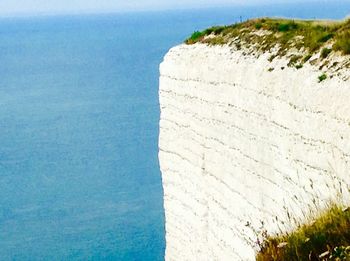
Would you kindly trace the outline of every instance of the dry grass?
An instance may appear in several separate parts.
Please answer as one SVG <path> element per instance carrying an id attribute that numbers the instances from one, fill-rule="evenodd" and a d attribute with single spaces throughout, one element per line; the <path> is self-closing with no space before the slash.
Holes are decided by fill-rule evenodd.
<path id="1" fill-rule="evenodd" d="M 327 44 L 332 44 L 330 51 L 338 51 L 344 54 L 350 54 L 350 20 L 340 22 L 332 21 L 291 20 L 285 19 L 276 19 L 262 18 L 251 20 L 241 23 L 228 26 L 218 26 L 207 29 L 201 32 L 196 32 L 184 42 L 188 44 L 193 44 L 199 42 L 206 43 L 210 45 L 225 44 L 232 42 L 235 38 L 240 40 L 235 42 L 241 46 L 243 44 L 248 47 L 254 45 L 256 49 L 264 51 L 270 50 L 274 47 L 279 46 L 278 56 L 286 55 L 288 50 L 292 48 L 308 50 L 309 53 L 314 53 L 318 51 Z"/>
<path id="2" fill-rule="evenodd" d="M 257 261 L 279 261 L 286 260 L 290 261 L 305 260 L 350 260 L 350 209 L 343 209 L 337 206 L 332 206 L 322 214 L 312 223 L 302 226 L 292 233 L 273 237 L 268 237 L 261 247 L 261 252 L 258 253 L 257 257 Z"/>

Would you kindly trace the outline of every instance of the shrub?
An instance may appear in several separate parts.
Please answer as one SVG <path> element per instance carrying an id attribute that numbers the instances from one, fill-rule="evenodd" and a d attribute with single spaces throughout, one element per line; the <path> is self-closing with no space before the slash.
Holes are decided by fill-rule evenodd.
<path id="1" fill-rule="evenodd" d="M 303 64 L 298 64 L 294 67 L 299 70 L 300 69 L 303 67 Z"/>
<path id="2" fill-rule="evenodd" d="M 202 32 L 196 31 L 191 35 L 190 40 L 194 42 L 198 40 L 204 36 L 204 33 Z"/>
<path id="3" fill-rule="evenodd" d="M 321 58 L 325 59 L 331 52 L 333 50 L 328 48 L 323 48 L 321 52 Z"/>
<path id="4" fill-rule="evenodd" d="M 256 29 L 258 30 L 262 28 L 262 24 L 260 23 L 256 23 L 255 26 Z"/>
<path id="5" fill-rule="evenodd" d="M 204 31 L 205 36 L 206 35 L 209 35 L 213 33 L 215 35 L 217 35 L 221 33 L 226 27 L 222 26 L 216 26 L 209 28 Z"/>
<path id="6" fill-rule="evenodd" d="M 204 32 L 196 31 L 191 35 L 191 37 L 190 38 L 186 40 L 187 45 L 188 44 L 192 44 L 199 40 L 201 38 L 205 35 Z"/>
<path id="7" fill-rule="evenodd" d="M 213 31 L 215 35 L 217 35 L 221 33 L 225 28 L 226 27 L 221 27 L 223 26 L 219 27 L 215 27 Z"/>
<path id="8" fill-rule="evenodd" d="M 288 32 L 286 31 L 294 30 L 298 28 L 298 25 L 293 21 L 289 22 L 280 24 L 279 23 L 277 28 L 279 32 Z"/>
<path id="9" fill-rule="evenodd" d="M 324 73 L 318 77 L 319 81 L 320 82 L 321 82 L 327 79 L 327 75 Z"/>
<path id="10" fill-rule="evenodd" d="M 334 34 L 332 33 L 327 33 L 323 35 L 318 39 L 318 42 L 324 43 L 333 38 Z"/>
<path id="11" fill-rule="evenodd" d="M 285 32 L 289 30 L 289 25 L 287 24 L 279 24 L 278 27 L 277 26 L 279 32 Z"/>

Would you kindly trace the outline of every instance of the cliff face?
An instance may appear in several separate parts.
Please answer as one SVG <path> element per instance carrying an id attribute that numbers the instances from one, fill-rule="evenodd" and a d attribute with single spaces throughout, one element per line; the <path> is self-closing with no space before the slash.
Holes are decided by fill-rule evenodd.
<path id="1" fill-rule="evenodd" d="M 299 70 L 287 66 L 288 60 L 281 58 L 269 62 L 268 54 L 263 54 L 258 57 L 247 55 L 242 51 L 233 51 L 227 46 L 209 46 L 203 44 L 181 45 L 170 50 L 160 67 L 160 101 L 161 111 L 159 149 L 159 157 L 163 181 L 166 222 L 166 260 L 254 260 L 262 235 L 288 231 L 333 200 L 350 203 L 350 81 L 339 76 L 319 82 L 318 78 L 321 73 L 317 67 L 307 64 Z"/>

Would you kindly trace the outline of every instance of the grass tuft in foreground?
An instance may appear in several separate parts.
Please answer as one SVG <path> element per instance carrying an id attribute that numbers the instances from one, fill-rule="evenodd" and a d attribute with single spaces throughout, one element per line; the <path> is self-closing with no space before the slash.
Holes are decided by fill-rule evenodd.
<path id="1" fill-rule="evenodd" d="M 350 261 L 350 208 L 344 209 L 337 206 L 332 206 L 315 220 L 313 223 L 302 226 L 292 233 L 274 237 L 268 237 L 261 246 L 261 251 L 257 254 L 256 261 L 279 261 L 286 260 L 290 261 L 305 260 L 334 260 L 338 261 L 343 260 Z"/>

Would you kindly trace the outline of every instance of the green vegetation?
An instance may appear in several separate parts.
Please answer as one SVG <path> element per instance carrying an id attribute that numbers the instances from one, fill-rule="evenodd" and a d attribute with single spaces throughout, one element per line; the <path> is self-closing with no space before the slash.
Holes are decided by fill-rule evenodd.
<path id="1" fill-rule="evenodd" d="M 309 60 L 311 60 L 309 59 L 313 56 L 311 54 L 307 54 L 303 59 L 302 61 L 305 63 Z"/>
<path id="2" fill-rule="evenodd" d="M 191 36 L 190 38 L 185 41 L 189 44 L 194 43 L 202 39 L 205 35 L 203 32 L 195 31 Z"/>
<path id="3" fill-rule="evenodd" d="M 344 209 L 336 206 L 332 206 L 315 220 L 314 222 L 300 227 L 292 233 L 273 237 L 269 237 L 261 244 L 261 250 L 257 255 L 257 261 L 277 261 L 286 260 L 290 261 L 305 260 L 350 260 L 350 208 Z"/>
<path id="4" fill-rule="evenodd" d="M 277 55 L 281 56 L 286 54 L 288 50 L 292 48 L 308 50 L 308 59 L 303 59 L 307 61 L 312 54 L 323 48 L 326 43 L 333 47 L 322 53 L 326 57 L 333 51 L 338 51 L 344 54 L 350 54 L 350 20 L 339 22 L 316 21 L 304 20 L 272 19 L 263 18 L 251 20 L 241 23 L 228 26 L 218 26 L 207 29 L 201 32 L 195 32 L 190 38 L 185 41 L 188 44 L 193 44 L 199 42 L 206 43 L 210 45 L 223 44 L 242 44 L 248 47 L 253 45 L 257 49 L 263 51 L 271 50 L 274 47 L 278 46 L 279 48 Z M 210 35 L 212 37 L 205 37 Z"/>
<path id="5" fill-rule="evenodd" d="M 260 29 L 262 28 L 262 24 L 260 23 L 256 23 L 255 25 L 255 29 L 259 30 Z"/>
<path id="6" fill-rule="evenodd" d="M 327 75 L 324 73 L 318 77 L 319 81 L 320 82 L 321 82 L 327 79 Z"/>
<path id="7" fill-rule="evenodd" d="M 303 64 L 298 64 L 296 65 L 295 66 L 296 69 L 301 69 L 303 66 Z"/>
<path id="8" fill-rule="evenodd" d="M 297 65 L 298 61 L 301 61 L 299 60 L 303 57 L 298 55 L 293 55 L 290 59 L 288 64 L 286 65 L 290 67 L 295 66 Z"/>
<path id="9" fill-rule="evenodd" d="M 327 56 L 331 53 L 332 49 L 327 48 L 323 48 L 321 52 L 321 56 L 323 59 L 327 58 Z"/>
<path id="10" fill-rule="evenodd" d="M 350 54 L 350 30 L 348 26 L 347 30 L 349 31 L 345 31 L 344 29 L 344 32 L 340 34 L 333 47 L 334 47 L 334 49 L 338 51 L 342 51 L 345 54 Z"/>

